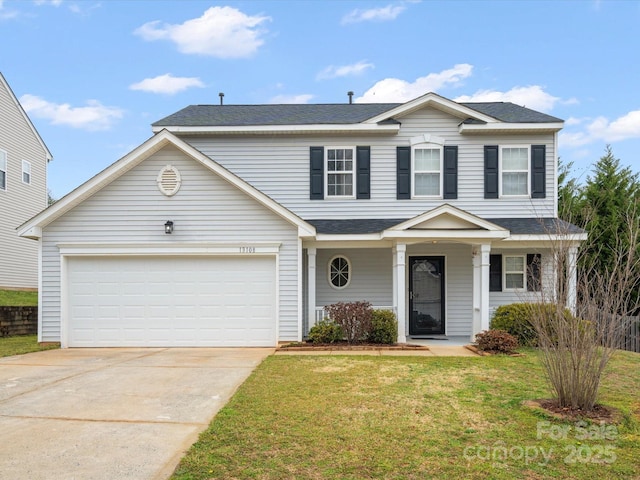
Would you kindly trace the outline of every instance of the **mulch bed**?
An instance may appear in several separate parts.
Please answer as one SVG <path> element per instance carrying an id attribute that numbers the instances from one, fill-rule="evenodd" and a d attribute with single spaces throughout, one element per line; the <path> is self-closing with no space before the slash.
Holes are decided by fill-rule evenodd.
<path id="1" fill-rule="evenodd" d="M 285 344 L 278 346 L 276 350 L 297 351 L 306 351 L 329 350 L 335 351 L 338 350 L 353 351 L 376 350 L 429 350 L 428 346 L 401 344 L 392 344 L 388 345 L 382 344 L 374 344 L 364 343 L 351 345 L 345 342 L 335 342 L 337 343 L 321 344 L 302 343 Z"/>
<path id="2" fill-rule="evenodd" d="M 597 422 L 614 423 L 620 423 L 623 417 L 620 411 L 612 407 L 596 404 L 592 410 L 586 411 L 579 408 L 565 407 L 559 407 L 557 399 L 539 399 L 537 400 L 524 401 L 524 405 L 535 409 L 540 409 L 553 417 L 563 420 L 569 420 L 573 421 L 586 419 Z"/>

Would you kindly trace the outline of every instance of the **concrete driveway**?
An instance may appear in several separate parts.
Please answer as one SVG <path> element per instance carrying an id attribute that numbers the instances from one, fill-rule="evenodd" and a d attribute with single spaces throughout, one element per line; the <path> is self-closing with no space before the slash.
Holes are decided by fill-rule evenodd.
<path id="1" fill-rule="evenodd" d="M 274 349 L 254 348 L 217 349 L 211 348 L 120 348 L 116 349 L 76 349 L 54 350 L 0 359 L 0 479 L 93 479 L 124 480 L 165 479 L 172 473 L 179 460 L 218 411 L 253 370 Z"/>

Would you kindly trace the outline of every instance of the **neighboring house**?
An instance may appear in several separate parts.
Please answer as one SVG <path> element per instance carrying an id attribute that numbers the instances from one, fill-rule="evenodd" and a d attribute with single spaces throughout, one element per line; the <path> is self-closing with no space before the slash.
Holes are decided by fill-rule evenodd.
<path id="1" fill-rule="evenodd" d="M 28 239 L 20 237 L 17 232 L 18 227 L 47 206 L 47 184 L 46 180 L 47 164 L 52 158 L 51 154 L 1 73 L 0 74 L 0 219 L 0 289 L 36 289 L 38 285 L 38 246 Z"/>
<path id="2" fill-rule="evenodd" d="M 568 262 L 575 262 L 575 249 L 585 233 L 557 219 L 557 135 L 564 123 L 559 119 L 509 103 L 458 103 L 431 93 L 404 104 L 257 105 L 192 105 L 153 124 L 152 138 L 22 226 L 20 234 L 38 240 L 42 259 L 40 341 L 61 341 L 63 346 L 272 346 L 280 342 L 301 340 L 323 313 L 323 306 L 340 301 L 364 300 L 395 311 L 399 319 L 398 342 L 414 337 L 461 336 L 469 338 L 487 328 L 494 307 L 536 295 L 538 289 L 553 286 L 549 246 L 553 236 L 574 242 Z"/>

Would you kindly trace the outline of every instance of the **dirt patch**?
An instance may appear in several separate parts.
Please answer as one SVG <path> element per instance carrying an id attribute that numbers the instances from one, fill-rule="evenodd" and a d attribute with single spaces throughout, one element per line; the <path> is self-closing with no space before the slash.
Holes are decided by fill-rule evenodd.
<path id="1" fill-rule="evenodd" d="M 621 422 L 623 417 L 621 412 L 617 409 L 612 407 L 596 404 L 592 410 L 586 411 L 579 408 L 565 407 L 561 407 L 556 399 L 540 399 L 525 401 L 523 405 L 533 408 L 540 409 L 551 416 L 563 420 L 577 421 L 578 420 L 588 420 L 596 422 L 603 422 L 611 424 L 616 424 Z"/>

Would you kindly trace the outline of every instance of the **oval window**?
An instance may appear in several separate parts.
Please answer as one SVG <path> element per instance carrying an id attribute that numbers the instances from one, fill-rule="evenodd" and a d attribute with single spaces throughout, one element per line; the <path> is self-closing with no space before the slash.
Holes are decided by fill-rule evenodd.
<path id="1" fill-rule="evenodd" d="M 351 274 L 351 266 L 349 260 L 343 256 L 334 256 L 329 263 L 329 283 L 335 288 L 342 289 L 349 285 Z"/>

